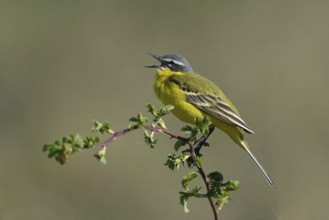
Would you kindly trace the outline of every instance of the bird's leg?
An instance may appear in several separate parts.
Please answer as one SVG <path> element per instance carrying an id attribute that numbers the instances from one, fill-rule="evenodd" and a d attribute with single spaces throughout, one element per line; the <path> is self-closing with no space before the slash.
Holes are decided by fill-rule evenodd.
<path id="1" fill-rule="evenodd" d="M 206 141 L 212 133 L 213 132 L 215 127 L 214 126 L 212 123 L 209 127 L 209 132 L 207 136 L 202 136 L 195 144 L 195 151 L 196 155 L 200 155 L 200 153 L 201 149 Z"/>
<path id="2" fill-rule="evenodd" d="M 210 136 L 212 132 L 213 132 L 215 127 L 211 124 L 209 127 L 209 132 L 207 136 L 203 136 L 197 140 L 195 144 L 194 145 L 194 151 L 197 156 L 201 155 L 200 154 L 201 149 L 206 141 Z M 183 151 L 181 152 L 183 153 L 191 151 L 189 150 L 191 149 L 187 149 Z"/>

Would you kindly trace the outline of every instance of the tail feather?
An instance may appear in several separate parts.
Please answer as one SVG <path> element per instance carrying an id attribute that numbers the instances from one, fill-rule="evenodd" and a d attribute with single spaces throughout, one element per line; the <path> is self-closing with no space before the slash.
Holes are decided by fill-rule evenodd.
<path id="1" fill-rule="evenodd" d="M 262 173 L 263 175 L 271 186 L 274 188 L 276 188 L 275 184 L 274 183 L 270 177 L 260 163 L 257 159 L 256 157 L 250 149 L 245 141 L 242 141 L 241 144 L 244 150 L 246 150 L 246 151 L 255 163 Z"/>

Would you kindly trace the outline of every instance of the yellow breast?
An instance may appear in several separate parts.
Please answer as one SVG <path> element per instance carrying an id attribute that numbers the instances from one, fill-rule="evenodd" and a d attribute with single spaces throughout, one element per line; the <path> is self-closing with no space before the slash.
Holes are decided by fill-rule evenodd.
<path id="1" fill-rule="evenodd" d="M 186 102 L 185 96 L 176 83 L 169 81 L 169 77 L 175 74 L 177 75 L 181 75 L 184 73 L 177 72 L 173 72 L 168 69 L 160 70 L 159 68 L 156 75 L 156 80 L 154 84 L 154 91 L 157 97 L 166 105 L 172 105 L 175 107 L 172 113 L 183 122 L 189 123 L 193 124 L 196 117 L 197 118 L 203 118 L 204 114 L 194 106 Z"/>

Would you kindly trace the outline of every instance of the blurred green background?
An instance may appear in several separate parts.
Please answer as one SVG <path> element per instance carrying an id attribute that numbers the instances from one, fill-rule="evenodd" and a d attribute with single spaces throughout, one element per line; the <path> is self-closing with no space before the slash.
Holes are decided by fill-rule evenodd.
<path id="1" fill-rule="evenodd" d="M 173 152 L 173 142 L 160 135 L 160 144 L 152 151 L 144 144 L 141 132 L 132 133 L 112 144 L 108 150 L 108 166 L 101 165 L 92 156 L 95 149 L 77 155 L 65 166 L 60 166 L 41 152 L 42 145 L 70 133 L 90 134 L 91 123 L 94 119 L 110 121 L 112 129 L 120 129 L 127 126 L 129 118 L 140 112 L 146 113 L 145 106 L 148 102 L 161 106 L 152 93 L 154 71 L 142 67 L 156 62 L 145 53 L 152 52 L 159 54 L 179 53 L 190 61 L 195 71 L 217 83 L 238 108 L 249 125 L 256 131 L 256 135 L 248 137 L 249 143 L 278 186 L 277 190 L 271 189 L 248 156 L 221 132 L 216 131 L 209 140 L 213 147 L 204 150 L 206 171 L 221 170 L 227 179 L 238 179 L 241 183 L 240 191 L 232 194 L 234 200 L 227 205 L 221 213 L 221 219 L 323 219 L 328 215 L 329 179 L 328 162 L 329 150 L 327 140 L 328 132 L 329 90 L 329 1 L 296 1 L 290 0 L 262 1 L 101 1 L 35 1 L 1 0 L 0 5 L 0 140 L 0 220 L 33 219 L 61 220 L 115 219 L 212 219 L 212 213 L 206 200 L 192 200 L 189 204 L 191 213 L 185 215 L 179 203 L 180 179 L 188 170 L 172 172 L 163 166 L 167 154 Z M 173 130 L 177 130 L 184 125 L 170 115 L 166 124 Z"/>

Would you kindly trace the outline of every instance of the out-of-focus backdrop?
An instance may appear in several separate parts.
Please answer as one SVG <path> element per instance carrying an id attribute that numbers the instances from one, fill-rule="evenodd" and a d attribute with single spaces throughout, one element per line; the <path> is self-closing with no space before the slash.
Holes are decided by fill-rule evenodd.
<path id="1" fill-rule="evenodd" d="M 0 220 L 39 219 L 56 220 L 125 219 L 212 219 L 212 213 L 206 200 L 190 200 L 190 214 L 184 214 L 183 209 L 179 204 L 178 193 L 181 189 L 180 178 L 189 171 L 184 168 L 177 172 L 171 172 L 163 165 L 167 154 L 173 152 L 173 142 L 160 135 L 160 144 L 154 149 L 150 149 L 144 144 L 141 132 L 132 133 L 113 143 L 108 150 L 108 166 L 101 165 L 92 156 L 96 149 L 76 155 L 66 166 L 60 166 L 41 152 L 42 145 L 70 133 L 90 134 L 91 123 L 94 119 L 110 121 L 112 129 L 119 129 L 127 126 L 129 118 L 140 112 L 146 114 L 145 105 L 149 102 L 162 106 L 152 93 L 154 71 L 142 66 L 156 63 L 146 52 L 161 54 L 178 53 L 185 56 L 192 64 L 194 70 L 217 83 L 238 108 L 249 125 L 256 131 L 256 135 L 248 137 L 249 143 L 278 186 L 277 190 L 270 188 L 249 157 L 221 132 L 216 131 L 210 139 L 211 147 L 204 150 L 204 166 L 207 171 L 221 170 L 227 179 L 238 179 L 241 183 L 241 189 L 231 195 L 235 198 L 221 211 L 221 219 L 323 219 L 328 216 L 329 178 L 328 116 L 329 108 L 329 3 L 325 1 L 170 1 L 35 1 L 2 0 L 0 4 L 0 141 Z M 184 125 L 170 115 L 166 123 L 172 130 L 177 130 Z"/>

